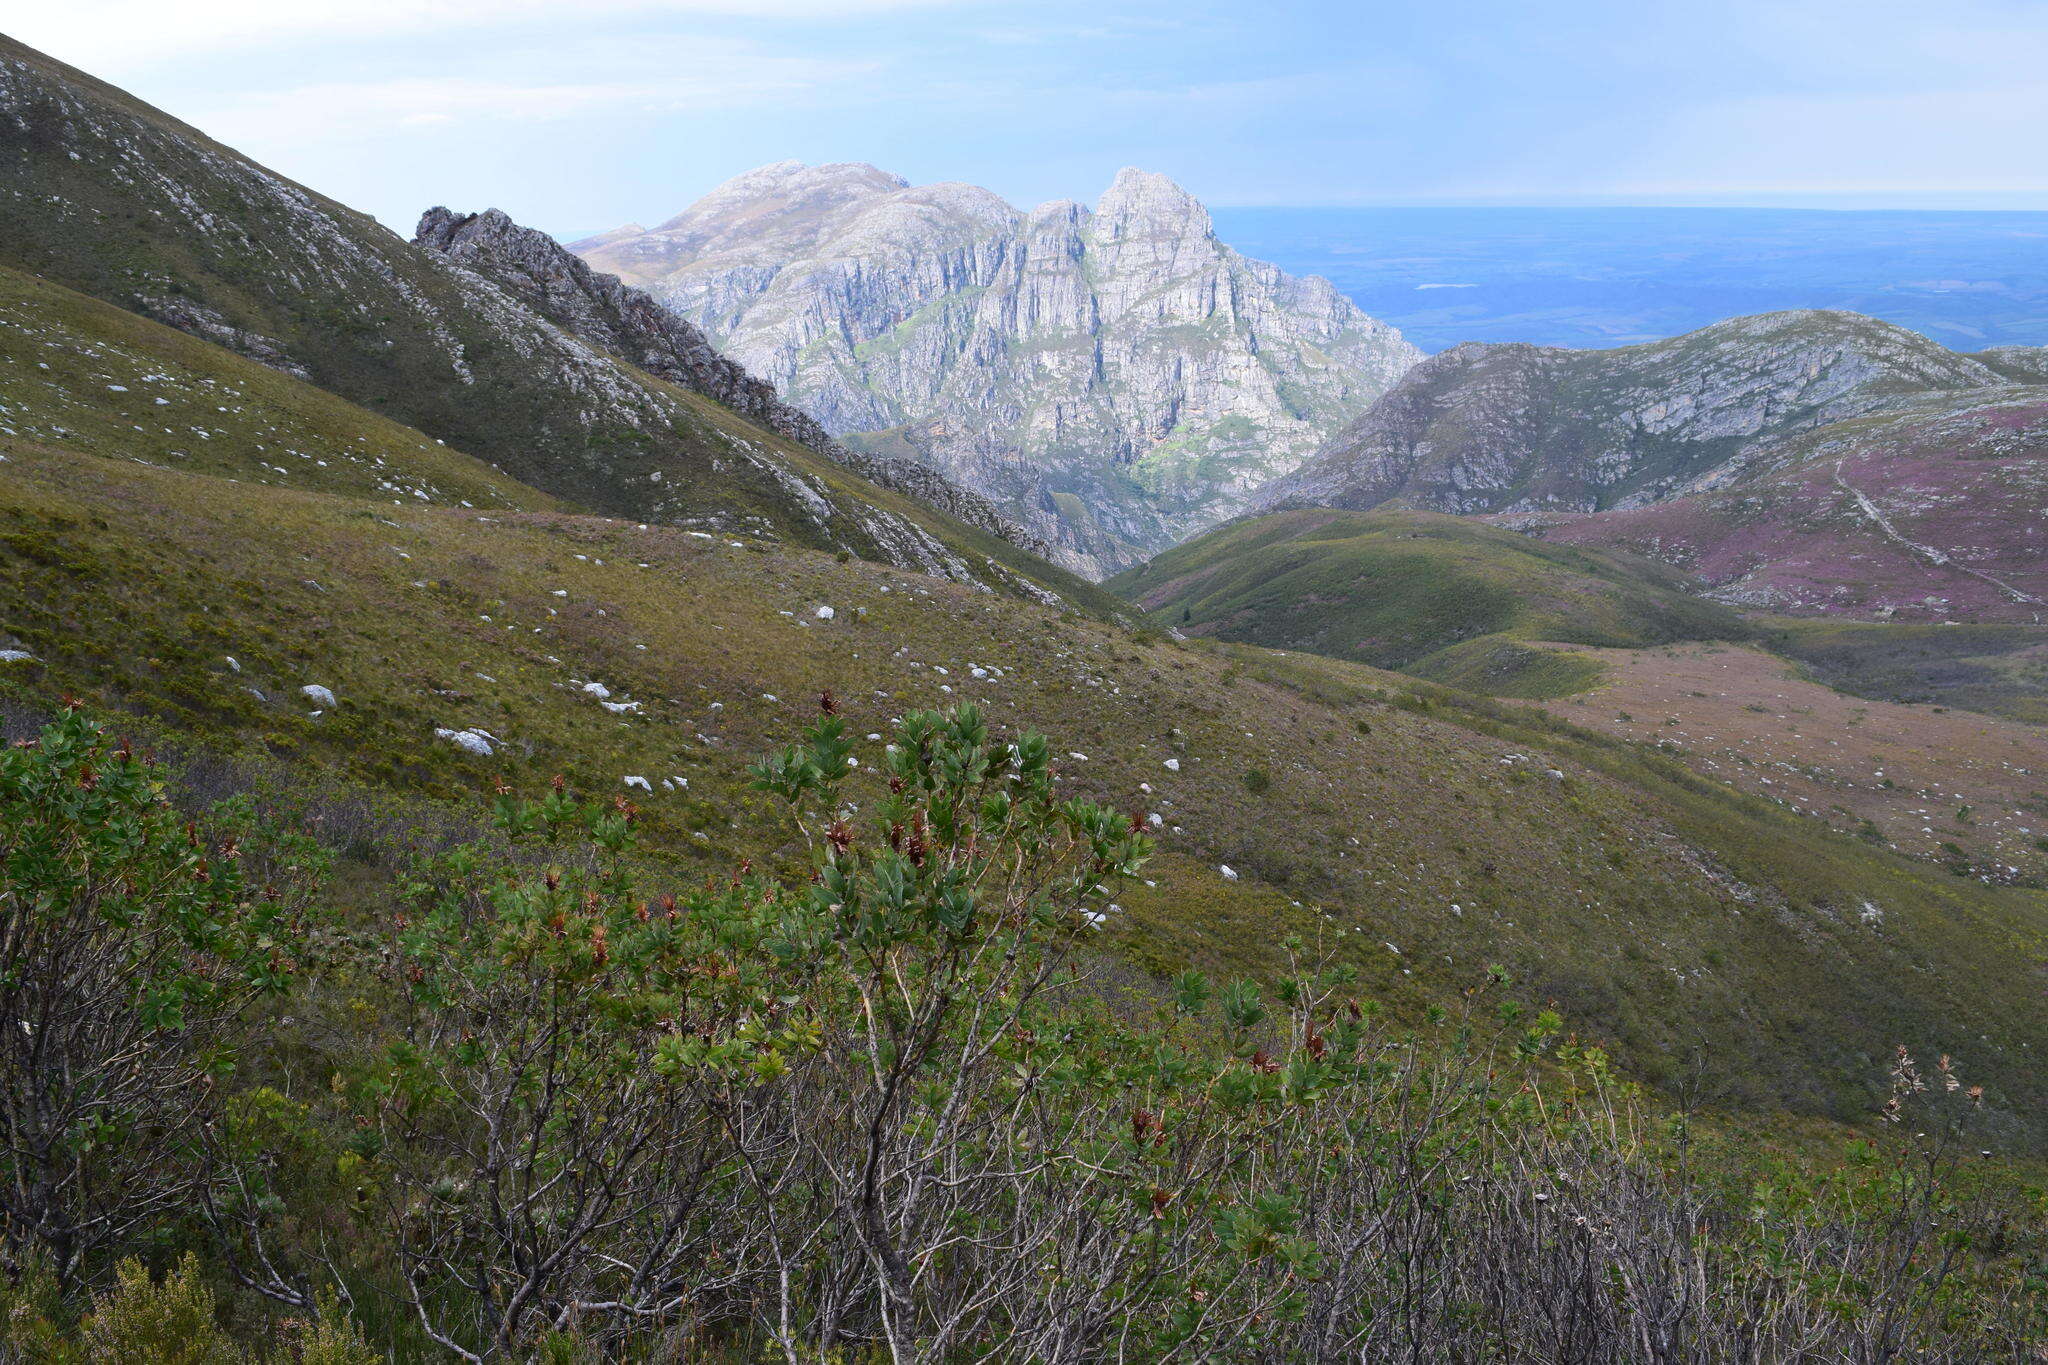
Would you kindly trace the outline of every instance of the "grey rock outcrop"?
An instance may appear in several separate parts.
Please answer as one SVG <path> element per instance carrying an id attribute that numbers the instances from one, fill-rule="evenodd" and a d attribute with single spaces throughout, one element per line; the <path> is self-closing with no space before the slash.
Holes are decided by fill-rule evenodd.
<path id="1" fill-rule="evenodd" d="M 1975 353 L 1973 358 L 2019 382 L 2033 384 L 2048 382 L 2048 346 L 2007 345 L 1989 348 Z"/>
<path id="2" fill-rule="evenodd" d="M 1965 391 L 2005 382 L 1993 368 L 1905 329 L 1854 313 L 1800 310 L 1733 319 L 1669 340 L 1607 351 L 1470 343 L 1427 359 L 1306 464 L 1260 491 L 1259 508 L 1307 505 L 1360 509 L 1388 506 L 1463 514 L 1577 512 L 1646 505 L 1681 493 L 1742 462 L 1744 450 L 1759 442 L 1896 406 L 1932 391 Z"/>
<path id="3" fill-rule="evenodd" d="M 1165 176 L 1125 169 L 1093 209 L 1061 200 L 1023 214 L 987 190 L 951 182 L 917 187 L 868 165 L 783 162 L 739 176 L 648 233 L 612 232 L 576 245 L 583 255 L 700 325 L 723 352 L 770 381 L 850 446 L 914 459 L 981 493 L 1055 544 L 1067 565 L 1099 577 L 1245 508 L 1257 486 L 1288 471 L 1395 382 L 1420 353 L 1319 279 L 1297 279 L 1221 244 L 1203 207 Z"/>
<path id="4" fill-rule="evenodd" d="M 577 338 L 657 376 L 701 393 L 763 426 L 853 470 L 876 483 L 935 506 L 976 527 L 1043 555 L 1051 548 L 1000 514 L 987 499 L 955 486 L 930 469 L 907 460 L 881 458 L 845 449 L 807 414 L 781 400 L 773 387 L 717 351 L 696 326 L 612 275 L 598 273 L 548 235 L 520 225 L 498 209 L 465 215 L 437 206 L 424 213 L 413 237 L 416 245 L 442 253 L 492 281 Z"/>

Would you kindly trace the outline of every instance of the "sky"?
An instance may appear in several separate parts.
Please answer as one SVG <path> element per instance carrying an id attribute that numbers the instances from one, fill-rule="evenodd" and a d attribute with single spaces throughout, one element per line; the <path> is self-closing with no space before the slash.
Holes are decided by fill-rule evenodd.
<path id="1" fill-rule="evenodd" d="M 1662 204 L 2047 208 L 2048 0 L 1404 0 L 1036 0 L 1028 5 L 987 0 L 64 0 L 9 15 L 9 34 L 133 92 L 289 176 L 407 231 L 425 206 L 492 207 L 559 234 L 661 221 L 725 178 L 770 161 L 870 161 L 915 181 L 970 180 L 1025 206 L 1053 198 L 1092 199 L 1124 164 L 1166 172 L 1212 205 Z"/>

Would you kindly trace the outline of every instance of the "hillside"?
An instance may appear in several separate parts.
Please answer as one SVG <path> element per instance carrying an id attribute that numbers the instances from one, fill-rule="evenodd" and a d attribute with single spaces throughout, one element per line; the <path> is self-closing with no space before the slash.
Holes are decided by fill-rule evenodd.
<path id="1" fill-rule="evenodd" d="M 1960 355 L 1903 328 L 1848 312 L 1794 311 L 1731 319 L 1673 339 L 1608 350 L 1573 350 L 1514 344 L 1466 344 L 1430 358 L 1297 471 L 1260 490 L 1257 506 L 1311 505 L 1363 509 L 1386 506 L 1455 513 L 1588 512 L 1655 501 L 1721 466 L 1752 443 L 1879 411 L 1914 395 L 1997 386 L 2008 378 L 1977 358 Z"/>
<path id="2" fill-rule="evenodd" d="M 1809 675 L 1835 689 L 1859 697 L 1910 704 L 1942 704 L 2048 725 L 2048 638 L 2035 626 L 1962 624 L 1951 620 L 1936 625 L 1862 622 L 1833 618 L 1799 618 L 1754 616 L 1771 651 L 1794 661 Z"/>
<path id="3" fill-rule="evenodd" d="M 2010 379 L 2027 384 L 2048 382 L 2048 346 L 2031 346 L 2010 345 L 1989 348 L 1976 353 L 1974 357 Z"/>
<path id="4" fill-rule="evenodd" d="M 558 510 L 563 504 L 452 448 L 274 369 L 242 358 L 202 340 L 20 272 L 0 266 L 0 435 L 26 446 L 48 446 L 240 481 L 339 494 L 401 505 L 418 503 L 528 511 Z"/>
<path id="5" fill-rule="evenodd" d="M 1628 550 L 1692 574 L 1717 601 L 1789 613 L 1917 622 L 2040 623 L 2048 606 L 2048 536 L 2041 514 L 2048 501 L 2048 388 L 2011 386 L 1922 399 L 1892 410 L 1758 443 L 1665 502 L 1580 517 L 1522 519 L 1550 542 Z"/>
<path id="6" fill-rule="evenodd" d="M 130 96 L 3 38 L 0 42 L 0 233 L 0 263 L 165 322 L 413 427 L 566 502 L 610 515 L 774 536 L 1021 592 L 1073 592 L 1072 578 L 922 507 L 680 385 L 656 378 L 568 334 L 520 300 L 441 254 L 405 243 L 368 218 L 281 178 Z"/>
<path id="7" fill-rule="evenodd" d="M 1731 1099 L 1855 1117 L 1866 1112 L 1892 1037 L 1961 1049 L 2021 1107 L 2037 1102 L 2032 967 L 2041 947 L 2035 895 L 1980 887 L 1876 853 L 1624 751 L 1437 706 L 1397 707 L 1399 678 L 1309 656 L 1218 656 L 903 572 L 775 545 L 605 519 L 368 501 L 159 469 L 8 440 L 1 465 L 8 644 L 34 657 L 0 673 L 15 703 L 44 708 L 66 692 L 153 719 L 179 748 L 221 751 L 350 811 L 372 792 L 462 811 L 502 778 L 530 788 L 560 770 L 583 788 L 634 795 L 650 845 L 685 869 L 720 866 L 778 843 L 764 800 L 736 786 L 737 766 L 833 691 L 858 730 L 917 705 L 976 698 L 1003 727 L 1035 722 L 1056 733 L 1071 790 L 1162 811 L 1165 847 L 1150 888 L 1134 888 L 1111 938 L 1140 962 L 1259 969 L 1291 928 L 1358 962 L 1369 988 L 1415 1006 L 1502 961 L 1649 1077 L 1677 1078 L 1702 1038 L 1741 1063 L 1722 1078 Z M 1980 983 L 1963 997 L 1908 988 L 1923 970 Z M 1881 930 L 1858 918 L 1865 901 L 1885 908 Z"/>
<path id="8" fill-rule="evenodd" d="M 1861 838 L 2002 882 L 2048 880 L 2048 730 L 2039 724 L 1935 704 L 1924 694 L 1911 702 L 1850 695 L 1787 666 L 1785 657 L 1752 647 L 1714 643 L 1590 651 L 1604 670 L 1596 688 L 1547 703 L 1550 711 L 1571 723 L 1652 745 L 1707 776 L 1787 806 Z M 1892 640 L 1894 653 L 1906 653 L 1908 640 Z M 1877 635 L 1911 628 L 1870 627 Z M 1783 648 L 1783 632 L 1764 637 Z"/>
<path id="9" fill-rule="evenodd" d="M 1676 575 L 1633 560 L 1560 549 L 1482 524 L 1431 514 L 1299 510 L 1252 518 L 1217 529 L 1112 580 L 1109 585 L 1180 631 L 1361 662 L 1497 696 L 1544 697 L 1581 690 L 1600 672 L 1587 657 L 1526 647 L 1540 640 L 1629 648 L 1678 640 L 1742 638 L 1750 631 L 1733 613 L 1688 596 Z"/>
<path id="10" fill-rule="evenodd" d="M 1419 353 L 1317 278 L 1296 279 L 1221 244 L 1202 205 L 1163 176 L 1124 170 L 1092 209 L 1064 200 L 1021 213 L 985 189 L 951 183 L 915 187 L 870 165 L 785 162 L 740 175 L 650 232 L 615 231 L 576 245 L 594 266 L 647 289 L 851 444 L 885 455 L 919 460 L 980 493 L 1058 546 L 1067 565 L 1100 577 L 1242 509 L 1254 487 L 1295 465 L 1393 383 Z"/>
<path id="11" fill-rule="evenodd" d="M 408 241 L 102 83 L 0 37 L 0 1365 L 976 1364 L 2018 1362 L 2048 1336 L 2048 568 L 2048 372 L 2022 347 L 1963 356 L 1854 314 L 1773 314 L 1608 354 L 1467 346 L 1424 364 L 1332 287 L 1239 256 L 1170 180 L 1126 169 L 1099 203 L 1017 211 L 982 189 L 788 161 L 736 178 L 676 218 L 564 245 L 500 212 L 428 208 Z M 416 98 L 550 119 L 506 144 L 546 175 L 548 138 L 627 99 L 713 143 L 759 105 L 815 118 L 844 72 L 874 93 L 858 27 L 827 24 L 824 66 L 720 13 L 686 53 L 724 81 L 698 84 L 660 41 L 673 14 L 611 14 L 219 15 L 173 54 L 134 12 L 113 35 L 200 70 L 223 49 L 270 83 L 325 46 Z M 484 58 L 510 37 L 535 85 L 423 84 L 405 69 L 454 39 Z M 392 110 L 354 86 L 274 85 L 281 121 L 344 91 L 351 140 Z M 1228 115 L 1272 100 L 1264 79 L 1197 91 Z M 977 22 L 1025 92 L 1036 58 Z M 494 153 L 462 133 L 461 174 Z M 422 166 L 438 136 L 399 132 Z"/>

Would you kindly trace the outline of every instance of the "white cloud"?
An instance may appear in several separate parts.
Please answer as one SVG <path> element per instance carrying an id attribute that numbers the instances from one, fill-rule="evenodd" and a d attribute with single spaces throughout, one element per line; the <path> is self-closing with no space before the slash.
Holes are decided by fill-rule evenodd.
<path id="1" fill-rule="evenodd" d="M 120 75 L 194 58 L 258 49 L 311 47 L 329 41 L 379 40 L 488 29 L 498 36 L 524 29 L 556 27 L 585 31 L 598 22 L 673 19 L 831 20 L 952 4 L 957 0 L 70 0 L 9 16 L 8 31 L 17 39 L 98 74 Z"/>
<path id="2" fill-rule="evenodd" d="M 191 121 L 225 142 L 251 148 L 358 138 L 390 131 L 483 119 L 495 121 L 536 121 L 615 113 L 660 114 L 788 101 L 824 83 L 856 78 L 870 69 L 857 63 L 794 58 L 767 59 L 755 53 L 735 54 L 725 44 L 700 45 L 697 67 L 607 81 L 525 81 L 470 78 L 404 78 L 381 81 L 324 83 L 242 94 L 195 114 Z"/>

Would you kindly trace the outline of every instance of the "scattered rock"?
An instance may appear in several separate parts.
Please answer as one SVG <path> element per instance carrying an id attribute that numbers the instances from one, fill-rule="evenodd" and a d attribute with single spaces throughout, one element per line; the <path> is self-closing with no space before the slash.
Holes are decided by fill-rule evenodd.
<path id="1" fill-rule="evenodd" d="M 457 730 L 437 727 L 435 736 L 471 754 L 482 757 L 489 757 L 494 754 L 496 745 L 494 740 L 484 731 L 473 729 Z"/>

